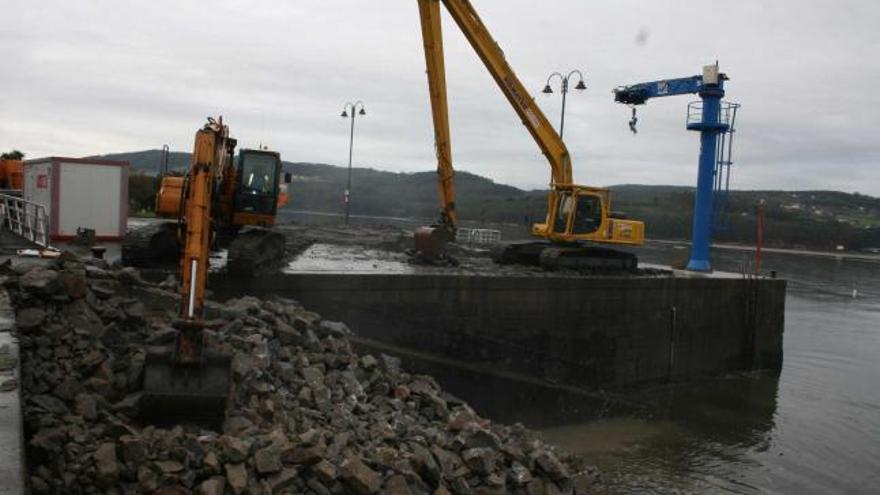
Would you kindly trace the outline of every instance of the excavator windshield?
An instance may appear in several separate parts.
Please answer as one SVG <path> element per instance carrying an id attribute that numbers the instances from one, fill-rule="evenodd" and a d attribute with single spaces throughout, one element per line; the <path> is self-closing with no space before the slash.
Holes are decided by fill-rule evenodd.
<path id="1" fill-rule="evenodd" d="M 238 170 L 238 179 L 241 183 L 236 195 L 236 211 L 242 212 L 271 214 L 275 212 L 277 200 L 280 166 L 278 154 L 273 152 L 264 152 L 252 150 L 242 150 L 240 157 L 240 162 Z"/>

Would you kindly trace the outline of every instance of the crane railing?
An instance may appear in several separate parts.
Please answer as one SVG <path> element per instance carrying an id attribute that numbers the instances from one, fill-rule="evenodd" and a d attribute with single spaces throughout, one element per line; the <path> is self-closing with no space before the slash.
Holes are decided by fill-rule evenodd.
<path id="1" fill-rule="evenodd" d="M 21 198 L 0 193 L 0 226 L 42 247 L 49 248 L 49 220 L 44 206 Z"/>

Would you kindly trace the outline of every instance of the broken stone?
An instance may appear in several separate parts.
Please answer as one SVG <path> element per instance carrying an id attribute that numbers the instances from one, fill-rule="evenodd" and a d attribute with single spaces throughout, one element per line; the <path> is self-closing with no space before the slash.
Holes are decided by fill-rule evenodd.
<path id="1" fill-rule="evenodd" d="M 248 482 L 248 476 L 246 468 L 243 463 L 236 464 L 226 464 L 226 479 L 234 494 L 239 494 L 243 492 L 247 486 Z"/>
<path id="2" fill-rule="evenodd" d="M 132 463 L 137 466 L 146 459 L 146 455 L 143 441 L 139 436 L 133 435 L 124 435 L 119 438 L 119 448 L 123 462 Z"/>
<path id="3" fill-rule="evenodd" d="M 223 495 L 225 489 L 226 481 L 224 477 L 216 476 L 207 480 L 206 480 L 199 484 L 196 490 L 196 495 Z"/>
<path id="4" fill-rule="evenodd" d="M 285 468 L 278 474 L 270 478 L 269 482 L 270 490 L 273 495 L 278 495 L 289 492 L 295 484 L 298 474 L 295 468 Z"/>
<path id="5" fill-rule="evenodd" d="M 275 445 L 271 445 L 267 447 L 259 450 L 254 455 L 254 466 L 259 474 L 265 474 L 274 473 L 280 471 L 282 467 L 280 450 Z"/>
<path id="6" fill-rule="evenodd" d="M 116 482 L 119 475 L 119 466 L 116 454 L 116 447 L 114 443 L 103 443 L 98 448 L 93 455 L 96 472 L 96 480 L 103 486 L 111 486 Z"/>
<path id="7" fill-rule="evenodd" d="M 347 457 L 340 466 L 340 473 L 342 478 L 347 485 L 358 494 L 365 495 L 378 492 L 381 486 L 381 480 L 378 474 L 356 457 Z"/>
<path id="8" fill-rule="evenodd" d="M 98 416 L 97 399 L 92 394 L 81 393 L 76 396 L 75 401 L 75 411 L 86 419 L 89 420 L 96 420 Z"/>
<path id="9" fill-rule="evenodd" d="M 30 270 L 19 278 L 19 284 L 23 290 L 29 292 L 44 296 L 50 296 L 60 291 L 62 287 L 59 277 L 59 272 L 52 270 L 39 267 Z"/>
<path id="10" fill-rule="evenodd" d="M 33 328 L 38 327 L 43 324 L 47 316 L 46 311 L 36 307 L 30 307 L 19 311 L 16 317 L 16 325 L 23 330 L 33 329 Z"/>
<path id="11" fill-rule="evenodd" d="M 569 474 L 567 469 L 552 452 L 544 450 L 536 450 L 529 455 L 539 469 L 548 474 L 552 479 L 557 480 L 569 477 Z"/>
<path id="12" fill-rule="evenodd" d="M 496 461 L 496 453 L 490 448 L 481 447 L 479 448 L 465 449 L 461 454 L 465 464 L 472 470 L 481 474 L 489 474 L 494 470 Z"/>

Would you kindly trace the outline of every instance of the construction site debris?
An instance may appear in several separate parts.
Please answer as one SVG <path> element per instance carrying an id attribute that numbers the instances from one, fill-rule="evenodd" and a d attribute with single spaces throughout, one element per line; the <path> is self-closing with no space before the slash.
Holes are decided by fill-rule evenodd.
<path id="1" fill-rule="evenodd" d="M 135 269 L 112 270 L 101 261 L 82 262 L 63 255 L 60 260 L 14 269 L 4 267 L 1 279 L 16 308 L 21 349 L 25 426 L 30 485 L 33 493 L 193 493 L 198 494 L 371 493 L 584 493 L 599 486 L 599 475 L 579 459 L 557 452 L 521 425 L 505 426 L 489 422 L 460 400 L 444 392 L 432 377 L 408 374 L 394 356 L 359 355 L 352 351 L 345 324 L 323 320 L 294 301 L 278 298 L 265 301 L 247 297 L 209 306 L 209 316 L 217 320 L 216 330 L 206 330 L 206 341 L 212 349 L 233 354 L 233 384 L 227 417 L 219 432 L 198 424 L 146 425 L 138 420 L 146 346 L 171 340 L 174 293 L 144 282 Z"/>

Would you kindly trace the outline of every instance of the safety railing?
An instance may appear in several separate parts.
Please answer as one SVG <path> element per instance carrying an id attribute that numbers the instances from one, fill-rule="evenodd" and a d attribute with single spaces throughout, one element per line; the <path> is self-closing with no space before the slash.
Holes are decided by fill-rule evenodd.
<path id="1" fill-rule="evenodd" d="M 22 199 L 22 198 L 8 195 L 0 194 L 0 226 L 42 247 L 49 248 L 49 220 L 44 206 L 40 204 Z"/>
<path id="2" fill-rule="evenodd" d="M 462 244 L 464 243 L 472 245 L 487 245 L 496 244 L 501 241 L 501 233 L 499 230 L 487 229 L 458 228 L 456 232 L 456 242 Z"/>
<path id="3" fill-rule="evenodd" d="M 729 126 L 733 125 L 737 109 L 741 104 L 728 102 L 720 102 L 720 111 L 716 122 L 705 122 L 708 124 L 721 124 Z M 688 104 L 687 113 L 686 125 L 690 126 L 703 123 L 703 101 L 693 101 Z"/>

